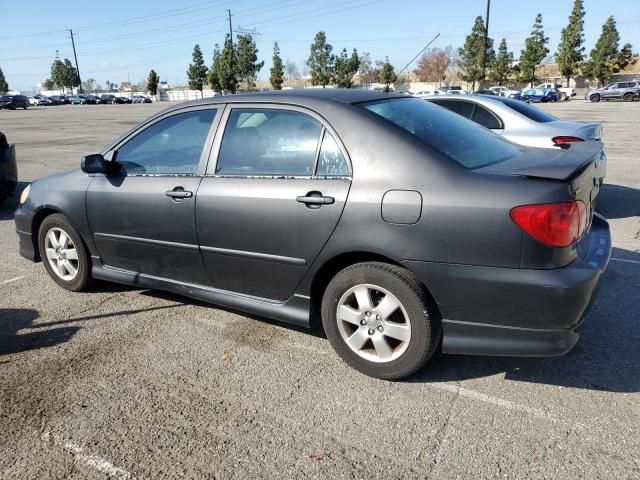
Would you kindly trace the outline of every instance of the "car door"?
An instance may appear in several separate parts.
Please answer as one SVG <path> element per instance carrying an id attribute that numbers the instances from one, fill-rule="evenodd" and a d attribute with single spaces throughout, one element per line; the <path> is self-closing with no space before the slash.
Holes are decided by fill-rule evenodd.
<path id="1" fill-rule="evenodd" d="M 218 130 L 214 148 L 218 161 L 210 161 L 207 172 L 198 191 L 196 213 L 201 251 L 212 285 L 219 289 L 275 300 L 283 300 L 290 297 L 338 224 L 350 188 L 351 172 L 346 153 L 335 132 L 314 113 L 301 108 L 275 105 L 230 105 L 221 121 L 227 126 Z"/>
<path id="2" fill-rule="evenodd" d="M 607 86 L 603 93 L 603 97 L 606 98 L 613 98 L 617 96 L 618 96 L 618 85 L 619 84 L 615 83 Z"/>
<path id="3" fill-rule="evenodd" d="M 195 217 L 195 197 L 205 169 L 217 112 L 216 107 L 206 106 L 172 112 L 154 121 L 122 142 L 111 152 L 114 172 L 107 175 L 96 175 L 87 190 L 87 210 L 90 227 L 102 262 L 107 266 L 160 277 L 200 284 L 209 284 L 199 250 Z"/>

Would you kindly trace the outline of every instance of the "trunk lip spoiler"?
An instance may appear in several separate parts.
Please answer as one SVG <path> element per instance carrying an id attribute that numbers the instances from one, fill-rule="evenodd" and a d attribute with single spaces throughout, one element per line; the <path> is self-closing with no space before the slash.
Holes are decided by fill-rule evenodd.
<path id="1" fill-rule="evenodd" d="M 568 155 L 554 156 L 549 160 L 513 170 L 513 174 L 519 176 L 561 181 L 570 181 L 581 175 L 587 167 L 594 161 L 597 167 L 601 166 L 606 160 L 606 155 L 604 151 L 604 145 L 599 142 L 586 142 L 573 145 L 569 148 L 563 150 Z"/>

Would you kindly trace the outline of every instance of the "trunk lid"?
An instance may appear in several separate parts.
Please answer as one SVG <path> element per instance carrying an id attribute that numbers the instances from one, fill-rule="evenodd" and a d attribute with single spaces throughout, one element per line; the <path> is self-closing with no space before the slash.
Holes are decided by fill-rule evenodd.
<path id="1" fill-rule="evenodd" d="M 599 123 L 585 123 L 559 120 L 546 123 L 547 126 L 553 129 L 554 133 L 576 136 L 588 140 L 601 140 L 602 136 L 602 125 Z"/>

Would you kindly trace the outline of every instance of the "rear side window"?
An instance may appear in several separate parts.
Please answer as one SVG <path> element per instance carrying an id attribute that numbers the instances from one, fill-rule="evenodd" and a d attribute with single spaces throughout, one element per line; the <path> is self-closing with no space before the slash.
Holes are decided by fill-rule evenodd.
<path id="1" fill-rule="evenodd" d="M 519 113 L 536 122 L 541 123 L 551 122 L 557 120 L 557 118 L 536 107 L 524 102 L 512 99 L 501 97 L 496 97 L 495 100 L 499 101 Z"/>
<path id="2" fill-rule="evenodd" d="M 476 108 L 471 119 L 475 122 L 489 129 L 502 129 L 503 127 L 500 120 L 491 112 L 482 106 L 480 105 L 476 105 Z"/>
<path id="3" fill-rule="evenodd" d="M 496 134 L 490 132 L 471 121 L 464 119 L 460 115 L 435 106 L 420 99 L 404 99 L 400 98 L 364 103 L 363 107 L 408 132 L 427 145 L 465 167 L 472 169 L 503 161 L 518 155 L 520 151 L 517 147 Z"/>
<path id="4" fill-rule="evenodd" d="M 474 107 L 474 104 L 470 102 L 453 100 L 429 100 L 434 103 L 450 110 L 468 119 L 471 119 Z"/>
<path id="5" fill-rule="evenodd" d="M 349 170 L 348 165 L 335 139 L 329 131 L 325 130 L 319 154 L 316 176 L 349 176 Z"/>
<path id="6" fill-rule="evenodd" d="M 216 168 L 216 175 L 269 175 L 312 176 L 322 124 L 308 115 L 295 111 L 279 109 L 238 108 L 231 111 L 224 134 Z"/>

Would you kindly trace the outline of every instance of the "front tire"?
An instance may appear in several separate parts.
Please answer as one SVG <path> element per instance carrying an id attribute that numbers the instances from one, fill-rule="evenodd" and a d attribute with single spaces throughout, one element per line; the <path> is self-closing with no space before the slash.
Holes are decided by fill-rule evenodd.
<path id="1" fill-rule="evenodd" d="M 380 379 L 393 380 L 404 378 L 423 367 L 436 350 L 441 338 L 441 325 L 437 312 L 416 277 L 410 272 L 400 267 L 383 263 L 372 262 L 352 265 L 339 272 L 328 284 L 322 300 L 322 321 L 325 332 L 333 348 L 346 363 L 366 375 Z"/>
<path id="2" fill-rule="evenodd" d="M 594 94 L 589 97 L 590 101 L 596 103 L 600 101 L 600 95 L 598 94 Z"/>
<path id="3" fill-rule="evenodd" d="M 62 288 L 72 291 L 83 291 L 88 289 L 92 282 L 91 271 L 91 262 L 84 242 L 67 217 L 61 214 L 52 214 L 43 220 L 38 233 L 39 251 L 44 265 L 51 278 Z"/>

